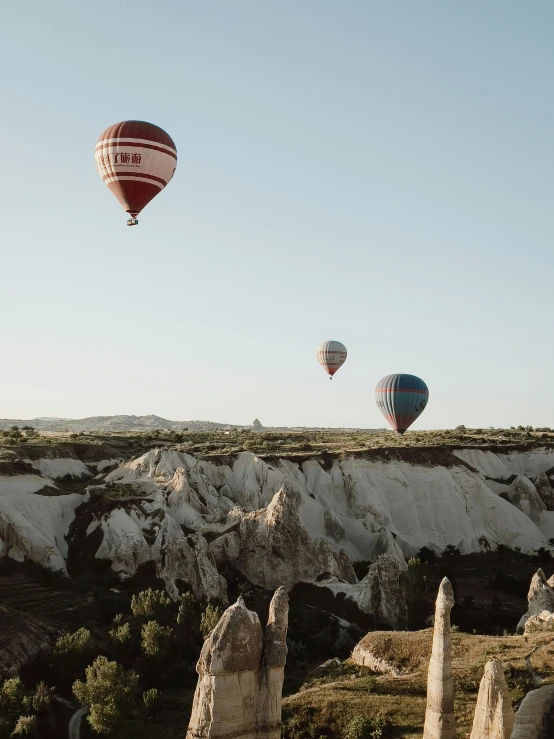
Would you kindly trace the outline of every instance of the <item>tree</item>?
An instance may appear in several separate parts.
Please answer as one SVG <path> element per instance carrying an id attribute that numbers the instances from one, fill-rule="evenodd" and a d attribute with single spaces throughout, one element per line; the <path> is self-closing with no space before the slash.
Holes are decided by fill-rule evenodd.
<path id="1" fill-rule="evenodd" d="M 122 645 L 126 643 L 131 637 L 130 624 L 126 623 L 124 624 L 115 626 L 108 632 L 111 639 L 117 642 Z"/>
<path id="2" fill-rule="evenodd" d="M 37 684 L 35 693 L 32 697 L 32 707 L 35 712 L 39 714 L 44 713 L 50 706 L 55 687 L 48 687 L 45 682 L 42 681 Z"/>
<path id="3" fill-rule="evenodd" d="M 96 733 L 110 733 L 131 709 L 135 701 L 138 687 L 139 677 L 134 670 L 126 670 L 115 661 L 109 661 L 104 655 L 96 658 L 93 664 L 86 668 L 86 681 L 76 680 L 73 685 L 73 693 L 81 703 L 88 706 L 89 712 L 87 720 Z"/>
<path id="4" fill-rule="evenodd" d="M 427 612 L 427 588 L 426 565 L 423 565 L 419 558 L 410 558 L 408 561 L 408 568 L 405 575 L 405 586 L 406 600 L 408 612 L 408 625 L 410 629 L 418 629 L 423 628 Z"/>
<path id="5" fill-rule="evenodd" d="M 21 736 L 28 736 L 36 732 L 37 728 L 37 717 L 34 715 L 21 715 L 18 719 L 14 729 L 10 736 L 14 737 Z"/>
<path id="6" fill-rule="evenodd" d="M 200 633 L 200 614 L 197 601 L 192 593 L 186 593 L 181 596 L 176 617 L 175 634 L 179 651 L 179 661 L 183 659 L 186 653 L 196 655 L 202 643 L 202 637 Z"/>
<path id="7" fill-rule="evenodd" d="M 24 709 L 24 699 L 25 695 L 23 683 L 19 678 L 12 678 L 4 681 L 0 687 L 0 738 L 8 737 L 14 729 L 19 717 Z"/>
<path id="8" fill-rule="evenodd" d="M 90 652 L 92 645 L 92 639 L 91 632 L 85 628 L 81 628 L 75 632 L 63 634 L 56 642 L 54 652 L 58 665 L 59 673 L 62 679 L 74 676 L 75 672 L 83 669 L 91 656 Z"/>
<path id="9" fill-rule="evenodd" d="M 144 705 L 145 715 L 145 724 L 148 718 L 154 720 L 161 710 L 161 694 L 159 690 L 155 688 L 153 688 L 144 692 L 142 696 Z"/>
<path id="10" fill-rule="evenodd" d="M 81 628 L 73 633 L 67 632 L 57 639 L 55 646 L 55 654 L 60 655 L 69 654 L 73 652 L 81 652 L 91 646 L 91 632 L 85 628 Z"/>
<path id="11" fill-rule="evenodd" d="M 147 657 L 161 659 L 168 653 L 174 630 L 170 627 L 163 627 L 152 619 L 142 626 L 141 635 L 142 639 L 141 646 L 144 653 Z"/>
<path id="12" fill-rule="evenodd" d="M 149 619 L 153 619 L 165 614 L 166 610 L 172 603 L 171 599 L 162 591 L 149 589 L 132 596 L 131 603 L 131 608 L 133 615 L 137 618 L 141 617 Z"/>
<path id="13" fill-rule="evenodd" d="M 222 615 L 221 609 L 208 604 L 201 617 L 200 630 L 205 640 L 217 625 Z"/>

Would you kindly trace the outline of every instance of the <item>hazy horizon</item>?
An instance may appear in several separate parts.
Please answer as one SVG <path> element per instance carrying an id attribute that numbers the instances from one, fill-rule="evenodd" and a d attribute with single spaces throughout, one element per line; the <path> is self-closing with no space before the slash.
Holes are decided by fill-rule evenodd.
<path id="1" fill-rule="evenodd" d="M 431 399 L 414 429 L 554 424 L 554 394 L 548 391 L 554 360 L 548 275 L 554 270 L 551 147 L 554 101 L 548 93 L 554 70 L 551 38 L 554 4 L 539 0 L 530 8 L 513 0 L 453 4 L 427 0 L 412 5 L 360 0 L 339 4 L 327 0 L 195 3 L 185 0 L 135 1 L 133 8 L 100 0 L 94 4 L 28 2 L 0 7 L 0 55 L 8 72 L 0 82 L 4 110 L 0 125 L 4 143 L 0 231 L 4 273 L 0 417 L 46 417 L 55 407 L 62 417 L 82 418 L 131 407 L 137 416 L 154 407 L 163 418 L 259 419 L 267 426 L 381 427 L 385 424 L 372 395 L 378 379 L 392 372 L 415 373 L 427 382 Z M 125 227 L 126 215 L 99 178 L 94 165 L 94 144 L 107 125 L 129 118 L 148 120 L 165 128 L 177 144 L 178 164 L 173 182 L 140 214 L 138 228 Z M 330 383 L 314 356 L 320 341 L 339 339 L 348 349 L 348 360 Z"/>

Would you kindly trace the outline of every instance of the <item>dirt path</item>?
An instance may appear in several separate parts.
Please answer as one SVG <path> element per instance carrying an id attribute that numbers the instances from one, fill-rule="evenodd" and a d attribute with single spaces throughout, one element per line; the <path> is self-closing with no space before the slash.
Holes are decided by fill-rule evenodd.
<path id="1" fill-rule="evenodd" d="M 68 725 L 68 739 L 80 739 L 80 735 L 81 723 L 82 719 L 88 711 L 88 707 L 84 706 L 79 709 L 72 715 Z"/>

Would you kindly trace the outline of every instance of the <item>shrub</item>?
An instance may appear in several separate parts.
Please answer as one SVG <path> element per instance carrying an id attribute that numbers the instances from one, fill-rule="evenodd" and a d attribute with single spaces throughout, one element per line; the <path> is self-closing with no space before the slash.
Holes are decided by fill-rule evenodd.
<path id="1" fill-rule="evenodd" d="M 202 615 L 200 625 L 200 630 L 205 640 L 217 625 L 222 615 L 222 612 L 219 607 L 215 607 L 209 604 Z"/>
<path id="2" fill-rule="evenodd" d="M 431 564 L 435 562 L 436 558 L 436 554 L 433 550 L 426 546 L 424 546 L 419 550 L 417 554 L 417 558 L 423 563 L 427 563 Z"/>
<path id="3" fill-rule="evenodd" d="M 74 653 L 81 652 L 91 646 L 92 637 L 91 636 L 91 632 L 87 628 L 82 628 L 73 633 L 66 633 L 59 637 L 55 645 L 55 654 L 60 655 L 65 655 L 73 652 Z"/>
<path id="4" fill-rule="evenodd" d="M 132 596 L 131 603 L 131 608 L 132 612 L 135 617 L 141 617 L 151 619 L 164 613 L 167 608 L 171 605 L 171 599 L 162 591 L 149 589 Z"/>
<path id="5" fill-rule="evenodd" d="M 129 622 L 121 625 L 117 626 L 117 625 L 108 632 L 111 639 L 120 644 L 124 644 L 131 638 L 131 634 Z"/>
<path id="6" fill-rule="evenodd" d="M 24 707 L 24 687 L 22 681 L 18 678 L 6 679 L 0 686 L 0 736 L 7 736 L 13 730 Z"/>
<path id="7" fill-rule="evenodd" d="M 374 717 L 370 717 L 363 715 L 355 716 L 347 725 L 344 735 L 344 739 L 383 739 L 392 736 L 393 727 L 389 717 L 381 714 Z"/>
<path id="8" fill-rule="evenodd" d="M 21 736 L 29 736 L 36 732 L 37 726 L 37 720 L 36 716 L 32 715 L 22 715 L 18 719 L 14 729 L 10 735 L 10 736 L 14 737 Z"/>
<path id="9" fill-rule="evenodd" d="M 146 718 L 154 720 L 161 710 L 161 693 L 155 687 L 144 692 L 142 696 Z"/>

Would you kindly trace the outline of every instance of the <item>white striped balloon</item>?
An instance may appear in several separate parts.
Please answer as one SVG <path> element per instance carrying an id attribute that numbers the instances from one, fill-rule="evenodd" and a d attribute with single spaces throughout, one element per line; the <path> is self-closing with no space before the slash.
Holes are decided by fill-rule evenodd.
<path id="1" fill-rule="evenodd" d="M 316 355 L 317 359 L 326 372 L 330 375 L 330 380 L 347 359 L 347 351 L 345 346 L 340 342 L 332 340 L 324 342 L 317 348 Z"/>
<path id="2" fill-rule="evenodd" d="M 141 121 L 125 121 L 109 127 L 100 137 L 96 145 L 95 158 L 97 169 L 104 182 L 116 197 L 133 220 L 127 223 L 135 226 L 137 216 L 154 197 L 161 192 L 172 178 L 176 169 L 177 153 L 173 140 L 164 130 L 153 124 Z"/>

